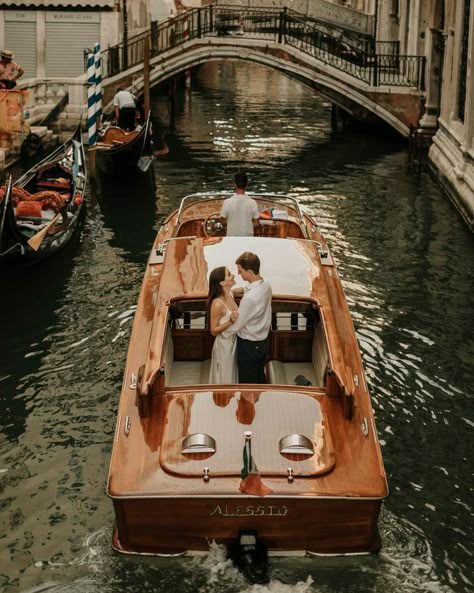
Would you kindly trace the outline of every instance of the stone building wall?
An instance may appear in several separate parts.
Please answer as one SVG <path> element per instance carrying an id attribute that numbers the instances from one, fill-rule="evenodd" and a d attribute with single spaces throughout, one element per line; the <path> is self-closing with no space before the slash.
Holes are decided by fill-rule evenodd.
<path id="1" fill-rule="evenodd" d="M 441 79 L 440 110 L 438 121 L 438 128 L 429 155 L 431 164 L 441 183 L 468 224 L 474 231 L 474 53 L 474 2 L 466 0 L 447 0 L 444 4 L 444 19 L 442 35 L 444 41 Z M 440 0 L 432 0 L 432 17 L 436 18 L 440 13 Z M 469 5 L 469 12 L 465 10 Z"/>

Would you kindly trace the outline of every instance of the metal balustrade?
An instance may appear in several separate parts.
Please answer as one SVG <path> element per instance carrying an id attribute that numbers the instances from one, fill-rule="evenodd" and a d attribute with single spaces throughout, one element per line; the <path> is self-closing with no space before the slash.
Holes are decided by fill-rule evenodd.
<path id="1" fill-rule="evenodd" d="M 319 22 L 314 18 L 309 21 L 305 16 L 287 9 L 277 11 L 273 9 L 217 6 L 210 6 L 190 10 L 159 25 L 154 24 L 149 31 L 129 39 L 126 47 L 121 43 L 102 52 L 103 78 L 111 77 L 132 67 L 142 64 L 144 59 L 144 38 L 149 35 L 151 58 L 191 40 L 207 37 L 231 36 L 243 39 L 268 39 L 276 43 L 292 47 L 325 63 L 371 86 L 383 85 L 413 87 L 423 90 L 424 82 L 425 56 L 398 55 L 398 44 L 394 42 L 382 42 L 354 37 L 337 27 L 323 21 Z"/>

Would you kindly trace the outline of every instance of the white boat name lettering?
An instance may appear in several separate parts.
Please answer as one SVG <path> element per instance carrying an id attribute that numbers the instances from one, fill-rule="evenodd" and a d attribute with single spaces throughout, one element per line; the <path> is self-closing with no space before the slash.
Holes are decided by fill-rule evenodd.
<path id="1" fill-rule="evenodd" d="M 258 505 L 260 506 L 248 505 L 240 505 L 234 506 L 220 505 L 216 505 L 210 514 L 210 516 L 219 515 L 227 517 L 252 516 L 277 516 L 281 517 L 287 515 L 288 510 L 286 506 Z"/>

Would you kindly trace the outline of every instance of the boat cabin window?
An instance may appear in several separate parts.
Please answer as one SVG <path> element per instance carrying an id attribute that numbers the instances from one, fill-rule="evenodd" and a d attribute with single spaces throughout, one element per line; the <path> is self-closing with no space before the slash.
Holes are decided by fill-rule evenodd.
<path id="1" fill-rule="evenodd" d="M 280 300 L 273 300 L 272 326 L 270 336 L 269 358 L 266 365 L 267 383 L 324 388 L 329 359 L 326 337 L 319 310 L 313 302 L 293 301 Z M 204 385 L 209 383 L 209 372 L 214 338 L 208 328 L 207 300 L 202 299 L 175 301 L 170 305 L 164 345 L 163 359 L 165 386 L 194 385 Z"/>

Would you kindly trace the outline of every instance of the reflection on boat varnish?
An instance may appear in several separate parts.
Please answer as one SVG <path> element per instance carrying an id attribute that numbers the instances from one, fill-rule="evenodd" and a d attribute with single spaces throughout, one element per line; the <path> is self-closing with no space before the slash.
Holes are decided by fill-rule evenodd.
<path id="1" fill-rule="evenodd" d="M 149 554 L 180 554 L 206 551 L 211 540 L 231 547 L 250 531 L 272 554 L 346 554 L 375 552 L 380 546 L 377 519 L 387 486 L 368 390 L 354 329 L 337 271 L 327 245 L 316 224 L 294 199 L 283 196 L 255 195 L 260 210 L 278 214 L 262 220 L 254 237 L 225 237 L 218 223 L 224 194 L 197 194 L 184 199 L 179 210 L 172 213 L 161 226 L 148 261 L 131 336 L 117 421 L 107 491 L 114 504 L 116 520 L 112 545 L 121 552 Z M 255 252 L 261 260 L 261 273 L 272 285 L 272 323 L 266 385 L 209 385 L 209 366 L 213 339 L 207 328 L 208 275 L 216 266 L 230 266 L 244 250 Z M 251 434 L 251 456 L 259 470 L 253 475 L 266 486 L 265 497 L 253 496 L 242 485 L 243 448 Z"/>

